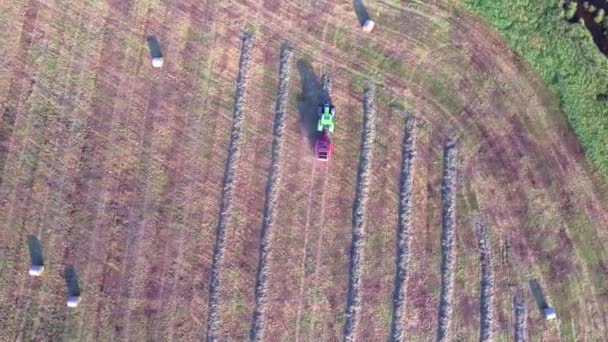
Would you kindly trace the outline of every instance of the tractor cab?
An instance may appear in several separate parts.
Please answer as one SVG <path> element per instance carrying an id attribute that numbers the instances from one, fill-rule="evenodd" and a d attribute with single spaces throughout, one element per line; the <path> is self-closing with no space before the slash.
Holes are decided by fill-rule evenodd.
<path id="1" fill-rule="evenodd" d="M 335 107 L 329 103 L 326 103 L 319 106 L 317 114 L 318 114 L 318 118 L 317 131 L 321 132 L 328 129 L 329 133 L 334 133 L 335 119 Z"/>
<path id="2" fill-rule="evenodd" d="M 328 161 L 333 150 L 333 146 L 332 142 L 331 137 L 327 129 L 323 129 L 321 136 L 317 140 L 315 146 L 315 155 L 317 160 L 322 161 Z"/>

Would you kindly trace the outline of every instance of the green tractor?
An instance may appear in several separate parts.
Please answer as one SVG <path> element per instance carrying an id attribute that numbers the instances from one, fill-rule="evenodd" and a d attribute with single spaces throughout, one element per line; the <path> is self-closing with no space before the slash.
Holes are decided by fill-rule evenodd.
<path id="1" fill-rule="evenodd" d="M 322 133 L 317 139 L 315 146 L 315 153 L 317 160 L 324 161 L 328 161 L 333 150 L 333 144 L 331 135 L 334 131 L 335 121 L 335 107 L 329 103 L 326 103 L 318 106 L 318 116 L 317 131 Z"/>
<path id="2" fill-rule="evenodd" d="M 334 133 L 335 119 L 335 107 L 329 103 L 324 103 L 326 104 L 319 105 L 317 115 L 318 113 L 318 118 L 317 131 L 322 133 L 325 129 L 330 133 Z"/>

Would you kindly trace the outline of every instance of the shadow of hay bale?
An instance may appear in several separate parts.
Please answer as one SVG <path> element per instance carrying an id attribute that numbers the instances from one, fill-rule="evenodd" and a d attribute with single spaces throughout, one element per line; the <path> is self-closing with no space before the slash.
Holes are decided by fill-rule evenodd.
<path id="1" fill-rule="evenodd" d="M 32 266 L 43 266 L 44 262 L 41 243 L 37 237 L 30 234 L 27 238 L 27 242 L 29 250 L 31 263 Z"/>

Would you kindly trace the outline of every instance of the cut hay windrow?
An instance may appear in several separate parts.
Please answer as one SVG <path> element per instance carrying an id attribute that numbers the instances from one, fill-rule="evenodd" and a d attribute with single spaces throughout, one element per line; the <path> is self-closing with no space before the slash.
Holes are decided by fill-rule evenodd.
<path id="1" fill-rule="evenodd" d="M 275 211 L 277 203 L 281 177 L 280 173 L 281 165 L 283 138 L 286 122 L 286 111 L 289 87 L 290 71 L 291 59 L 293 54 L 291 48 L 284 46 L 281 51 L 279 70 L 279 80 L 275 110 L 275 114 L 272 147 L 271 166 L 266 191 L 266 195 L 263 214 L 258 268 L 256 277 L 255 296 L 255 301 L 250 338 L 251 341 L 260 341 L 264 335 L 267 294 L 269 263 L 272 251 L 271 245 L 276 214 Z"/>
<path id="2" fill-rule="evenodd" d="M 514 298 L 515 328 L 514 338 L 515 342 L 525 342 L 527 339 L 527 312 L 524 300 L 523 294 L 520 289 L 517 289 Z"/>
<path id="3" fill-rule="evenodd" d="M 330 101 L 331 99 L 331 95 L 332 87 L 331 80 L 328 74 L 325 72 L 322 76 L 322 94 L 323 98 L 321 100 L 322 104 Z"/>
<path id="4" fill-rule="evenodd" d="M 492 262 L 492 254 L 491 247 L 488 241 L 487 228 L 480 220 L 476 220 L 475 225 L 475 230 L 478 240 L 478 246 L 480 254 L 481 277 L 480 284 L 480 342 L 493 341 L 494 329 L 494 278 Z"/>
<path id="5" fill-rule="evenodd" d="M 232 201 L 233 195 L 236 164 L 240 151 L 241 129 L 244 113 L 246 89 L 249 73 L 249 64 L 253 41 L 252 35 L 244 31 L 242 39 L 242 45 L 239 65 L 239 69 L 236 84 L 235 100 L 233 110 L 233 118 L 227 159 L 225 169 L 218 222 L 216 229 L 216 239 L 214 247 L 211 274 L 208 306 L 207 329 L 206 341 L 217 341 L 219 338 L 219 315 L 221 276 L 220 272 L 223 260 L 225 233 L 226 226 L 232 211 Z"/>
<path id="6" fill-rule="evenodd" d="M 391 323 L 390 341 L 403 341 L 403 318 L 405 314 L 406 302 L 406 287 L 408 276 L 408 271 L 407 267 L 410 253 L 410 245 L 411 237 L 410 232 L 412 221 L 412 214 L 413 168 L 415 157 L 415 143 L 416 139 L 415 130 L 416 118 L 409 113 L 406 117 L 404 138 L 402 148 L 402 157 L 398 215 L 398 231 L 397 248 L 396 271 L 393 296 L 393 315 Z"/>
<path id="7" fill-rule="evenodd" d="M 444 147 L 444 166 L 442 178 L 441 192 L 442 212 L 442 225 L 441 248 L 442 253 L 441 268 L 441 285 L 439 303 L 438 326 L 437 341 L 447 341 L 452 340 L 450 336 L 450 326 L 453 310 L 454 267 L 455 261 L 455 251 L 454 242 L 456 219 L 456 208 L 455 204 L 456 196 L 457 166 L 457 151 L 455 143 L 450 138 Z"/>
<path id="8" fill-rule="evenodd" d="M 371 166 L 372 150 L 375 133 L 374 125 L 375 117 L 374 99 L 375 91 L 375 87 L 371 84 L 369 84 L 364 96 L 364 113 L 362 138 L 355 197 L 353 207 L 353 218 L 352 237 L 350 257 L 349 282 L 345 314 L 344 333 L 344 341 L 354 341 L 357 328 L 359 322 L 361 277 L 362 269 L 364 246 L 364 236 L 365 212 L 368 195 L 369 174 Z"/>

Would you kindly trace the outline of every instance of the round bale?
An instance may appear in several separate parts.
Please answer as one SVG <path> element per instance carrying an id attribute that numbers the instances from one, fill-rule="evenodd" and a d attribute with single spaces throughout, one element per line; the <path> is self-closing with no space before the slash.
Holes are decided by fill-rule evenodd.
<path id="1" fill-rule="evenodd" d="M 80 301 L 80 296 L 69 296 L 68 298 L 67 305 L 68 307 L 73 308 L 77 307 Z"/>
<path id="2" fill-rule="evenodd" d="M 153 58 L 152 59 L 152 63 L 153 67 L 159 68 L 163 66 L 163 62 L 164 62 L 162 57 L 155 57 Z"/>
<path id="3" fill-rule="evenodd" d="M 29 270 L 29 274 L 33 276 L 39 276 L 43 273 L 44 269 L 44 266 L 42 265 L 31 265 Z"/>
<path id="4" fill-rule="evenodd" d="M 369 19 L 367 19 L 364 23 L 362 27 L 363 31 L 366 32 L 371 32 L 373 29 L 375 24 L 373 20 Z"/>

